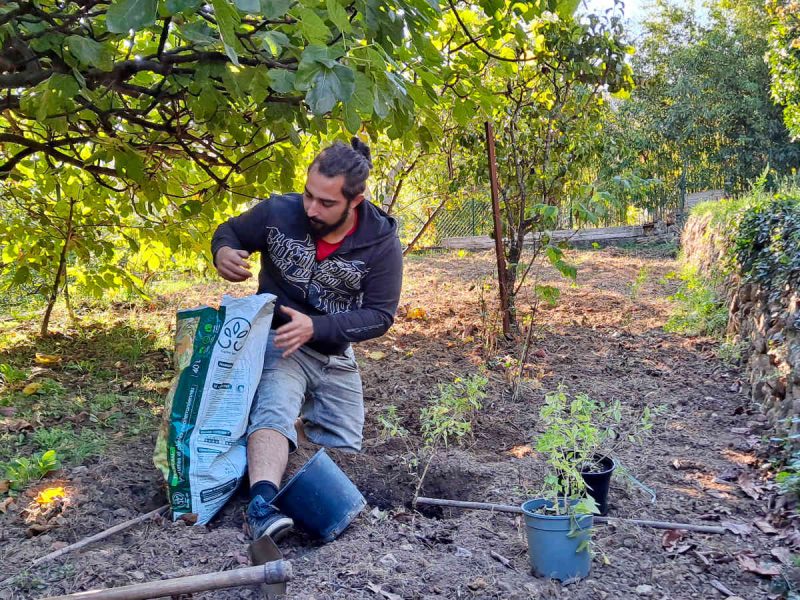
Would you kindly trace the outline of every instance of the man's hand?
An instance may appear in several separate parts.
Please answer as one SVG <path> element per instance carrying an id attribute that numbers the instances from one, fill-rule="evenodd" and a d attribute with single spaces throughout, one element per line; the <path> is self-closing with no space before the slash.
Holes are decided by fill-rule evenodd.
<path id="1" fill-rule="evenodd" d="M 313 322 L 310 317 L 298 311 L 286 306 L 279 307 L 283 313 L 288 316 L 291 320 L 277 329 L 274 341 L 275 346 L 286 351 L 281 355 L 286 358 L 293 353 L 312 338 L 314 333 Z"/>
<path id="2" fill-rule="evenodd" d="M 228 246 L 224 246 L 217 251 L 215 258 L 216 268 L 220 276 L 225 279 L 232 282 L 241 282 L 253 276 L 245 259 L 249 257 L 249 253 L 244 250 L 237 250 Z"/>

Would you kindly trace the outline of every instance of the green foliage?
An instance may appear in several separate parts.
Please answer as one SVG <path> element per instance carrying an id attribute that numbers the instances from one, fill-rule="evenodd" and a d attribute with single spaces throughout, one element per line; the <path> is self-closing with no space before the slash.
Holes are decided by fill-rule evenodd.
<path id="1" fill-rule="evenodd" d="M 699 272 L 697 267 L 685 264 L 677 276 L 681 283 L 680 288 L 669 299 L 675 303 L 675 310 L 663 328 L 669 332 L 691 335 L 705 335 L 719 337 L 723 335 L 728 323 L 728 313 L 726 305 L 716 290 L 715 285 Z"/>
<path id="2" fill-rule="evenodd" d="M 439 446 L 447 447 L 452 441 L 459 441 L 466 435 L 472 433 L 472 419 L 476 411 L 480 410 L 482 401 L 486 396 L 485 387 L 488 383 L 487 378 L 479 374 L 475 374 L 467 378 L 456 378 L 453 383 L 439 384 L 438 396 L 434 398 L 430 405 L 420 410 L 421 431 L 425 448 L 434 449 Z"/>
<path id="3" fill-rule="evenodd" d="M 383 412 L 378 414 L 377 419 L 382 428 L 381 433 L 381 438 L 388 439 L 398 437 L 404 437 L 408 435 L 408 431 L 402 426 L 402 421 L 395 405 L 389 405 Z"/>
<path id="4" fill-rule="evenodd" d="M 48 450 L 44 452 L 35 454 L 29 458 L 21 457 L 13 460 L 5 467 L 5 476 L 9 482 L 9 486 L 12 491 L 17 492 L 23 489 L 31 483 L 38 481 L 51 472 L 60 468 L 60 466 L 55 450 Z"/>
<path id="5" fill-rule="evenodd" d="M 632 300 L 636 300 L 637 299 L 642 288 L 646 282 L 648 277 L 648 270 L 646 266 L 642 266 L 639 270 L 635 279 L 630 285 L 629 293 Z"/>
<path id="6" fill-rule="evenodd" d="M 776 480 L 783 494 L 791 494 L 795 496 L 800 496 L 800 454 L 795 454 L 787 464 L 776 476 Z"/>
<path id="7" fill-rule="evenodd" d="M 12 364 L 0 363 L 0 376 L 5 383 L 10 384 L 15 384 L 27 380 L 29 373 L 24 370 L 15 368 Z"/>
<path id="8" fill-rule="evenodd" d="M 773 21 L 769 37 L 769 51 L 767 55 L 772 81 L 771 91 L 776 102 L 784 107 L 783 115 L 787 126 L 794 136 L 800 134 L 800 78 L 800 33 L 800 6 L 795 2 L 787 0 L 771 0 L 766 3 Z"/>
<path id="9" fill-rule="evenodd" d="M 107 435 L 83 427 L 77 434 L 72 426 L 53 426 L 55 427 L 36 429 L 31 436 L 31 442 L 38 448 L 55 448 L 63 460 L 71 464 L 80 464 L 87 458 L 101 455 L 107 444 Z"/>
<path id="10" fill-rule="evenodd" d="M 671 204 L 684 191 L 718 188 L 741 191 L 769 165 L 779 173 L 787 173 L 798 164 L 800 155 L 781 119 L 780 108 L 774 105 L 769 92 L 770 80 L 769 69 L 763 59 L 768 44 L 769 18 L 762 4 L 754 2 L 711 2 L 704 19 L 684 3 L 659 2 L 643 23 L 643 32 L 632 59 L 637 85 L 629 100 L 621 102 L 617 118 L 608 121 L 605 166 L 601 171 L 602 180 L 624 173 L 661 181 Z M 646 194 L 641 205 L 653 209 L 661 192 L 655 189 Z"/>
<path id="11" fill-rule="evenodd" d="M 746 281 L 755 282 L 765 291 L 770 299 L 778 299 L 788 291 L 800 288 L 800 195 L 777 194 L 771 201 L 757 203 L 745 212 L 738 229 L 733 250 L 735 254 L 739 269 Z"/>
<path id="12" fill-rule="evenodd" d="M 37 3 L 5 2 L 0 9 L 0 129 L 0 289 L 52 297 L 72 286 L 99 298 L 112 289 L 144 293 L 144 283 L 158 269 L 200 269 L 214 225 L 246 204 L 273 191 L 290 191 L 314 148 L 344 134 L 362 131 L 374 137 L 387 130 L 392 138 L 426 143 L 439 137 L 440 125 L 429 110 L 440 96 L 431 84 L 424 84 L 415 71 L 435 71 L 442 59 L 420 62 L 418 44 L 430 55 L 430 35 L 442 17 L 436 2 L 400 0 L 389 6 L 375 0 L 350 4 L 340 2 L 240 0 L 121 0 L 98 4 L 45 0 Z"/>
<path id="13" fill-rule="evenodd" d="M 556 391 L 546 394 L 544 403 L 539 412 L 539 419 L 545 430 L 537 437 L 535 447 L 544 457 L 548 468 L 541 491 L 542 497 L 552 501 L 555 509 L 558 514 L 567 507 L 566 511 L 577 514 L 596 512 L 597 508 L 593 500 L 587 496 L 582 472 L 591 471 L 599 459 L 612 456 L 614 451 L 622 444 L 641 445 L 653 429 L 653 411 L 646 406 L 639 415 L 631 419 L 631 411 L 625 408 L 616 400 L 606 405 L 595 401 L 586 394 L 575 394 L 571 398 L 564 386 L 560 386 Z"/>

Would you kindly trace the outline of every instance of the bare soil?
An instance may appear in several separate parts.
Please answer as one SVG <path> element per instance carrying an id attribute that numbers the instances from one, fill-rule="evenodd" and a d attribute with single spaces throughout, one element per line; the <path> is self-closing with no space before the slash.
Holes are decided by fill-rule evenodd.
<path id="1" fill-rule="evenodd" d="M 773 513 L 773 495 L 757 452 L 764 432 L 764 420 L 749 400 L 742 372 L 718 358 L 716 341 L 664 333 L 675 283 L 664 276 L 676 267 L 673 259 L 663 253 L 611 249 L 570 253 L 580 270 L 574 286 L 545 267 L 538 282 L 558 286 L 562 296 L 556 307 L 539 306 L 532 352 L 525 367 L 522 393 L 512 398 L 508 384 L 517 372 L 518 347 L 502 341 L 492 311 L 495 295 L 491 254 L 435 255 L 408 259 L 400 314 L 390 335 L 358 346 L 368 413 L 363 452 L 357 455 L 331 454 L 367 497 L 368 507 L 337 540 L 323 546 L 297 531 L 280 545 L 295 570 L 288 597 L 302 599 L 514 599 L 723 598 L 711 583 L 717 580 L 742 599 L 779 598 L 786 578 L 795 574 L 770 551 L 794 547 L 800 537 Z M 518 505 L 535 494 L 545 467 L 531 447 L 539 430 L 537 415 L 545 393 L 562 383 L 572 392 L 584 392 L 601 401 L 616 399 L 635 407 L 665 407 L 646 446 L 620 449 L 616 456 L 624 470 L 655 492 L 656 500 L 622 474 L 616 474 L 611 487 L 611 516 L 723 525 L 739 531 L 722 535 L 666 532 L 619 523 L 597 527 L 595 557 L 590 577 L 568 587 L 534 577 L 528 569 L 524 524 L 516 514 L 411 507 L 421 465 L 419 413 L 442 384 L 486 368 L 489 394 L 465 442 L 437 453 L 421 486 L 420 495 Z M 151 462 L 154 433 L 44 481 L 42 486 L 62 482 L 70 493 L 55 527 L 31 537 L 25 510 L 35 488 L 0 515 L 0 579 L 22 572 L 10 585 L 0 586 L 0 598 L 35 598 L 248 565 L 244 518 L 247 496 L 241 491 L 207 527 L 156 519 L 30 571 L 24 571 L 32 559 L 166 503 L 162 482 Z M 394 404 L 408 436 L 389 438 L 378 417 Z M 241 589 L 195 595 L 205 599 L 259 598 L 257 590 Z M 302 447 L 290 460 L 289 474 L 298 469 L 315 449 Z M 770 577 L 752 572 L 752 568 L 782 568 L 783 576 Z M 216 303 L 221 288 L 209 287 L 205 302 Z M 168 320 L 180 299 L 160 306 Z M 529 299 L 525 293 L 518 304 L 522 314 L 529 312 Z"/>

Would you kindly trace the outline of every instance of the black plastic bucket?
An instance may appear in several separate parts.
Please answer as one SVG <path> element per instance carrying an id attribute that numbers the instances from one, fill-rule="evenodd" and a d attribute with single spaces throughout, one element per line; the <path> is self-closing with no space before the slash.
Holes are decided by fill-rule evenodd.
<path id="1" fill-rule="evenodd" d="M 348 526 L 355 516 L 359 514 L 366 504 L 365 498 L 347 476 L 326 453 L 324 449 L 320 449 L 281 489 L 272 502 L 280 511 L 294 520 L 296 524 L 312 535 L 326 542 L 333 540 Z"/>
<path id="2" fill-rule="evenodd" d="M 608 511 L 608 495 L 611 478 L 616 465 L 615 461 L 610 457 L 602 457 L 594 461 L 601 465 L 601 470 L 594 472 L 588 472 L 582 471 L 581 475 L 588 488 L 587 492 L 596 502 L 600 511 L 600 515 L 605 516 Z"/>

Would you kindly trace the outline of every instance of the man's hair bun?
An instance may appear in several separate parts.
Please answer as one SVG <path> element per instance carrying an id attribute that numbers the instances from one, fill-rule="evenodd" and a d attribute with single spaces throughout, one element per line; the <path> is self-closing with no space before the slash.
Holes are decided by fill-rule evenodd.
<path id="1" fill-rule="evenodd" d="M 362 141 L 357 137 L 353 137 L 351 140 L 351 145 L 354 150 L 361 155 L 366 159 L 370 167 L 372 167 L 371 154 L 370 148 Z"/>

